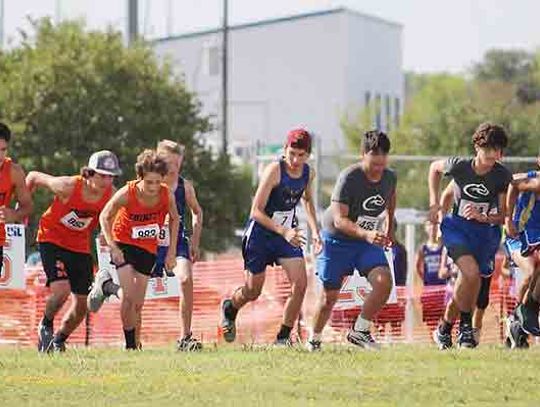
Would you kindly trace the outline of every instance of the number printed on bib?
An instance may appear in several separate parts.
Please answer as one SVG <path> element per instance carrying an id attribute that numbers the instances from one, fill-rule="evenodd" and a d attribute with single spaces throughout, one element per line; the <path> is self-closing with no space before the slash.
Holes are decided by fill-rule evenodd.
<path id="1" fill-rule="evenodd" d="M 288 228 L 292 228 L 293 220 L 294 216 L 294 212 L 295 211 L 292 210 L 288 211 L 276 211 L 273 213 L 272 220 L 273 220 L 275 224 L 284 226 L 284 227 Z"/>
<path id="2" fill-rule="evenodd" d="M 164 226 L 160 228 L 158 239 L 158 245 L 161 246 L 168 247 L 170 243 L 170 238 L 169 229 L 168 225 L 164 225 Z"/>
<path id="3" fill-rule="evenodd" d="M 151 224 L 149 225 L 136 226 L 132 228 L 132 239 L 157 239 L 160 229 L 158 224 Z"/>
<path id="4" fill-rule="evenodd" d="M 378 217 L 363 216 L 359 216 L 357 220 L 356 224 L 362 228 L 362 229 L 370 231 L 373 230 L 380 230 L 380 229 L 382 225 L 382 218 Z"/>
<path id="5" fill-rule="evenodd" d="M 62 224 L 68 228 L 73 230 L 80 231 L 84 230 L 89 227 L 92 221 L 92 218 L 80 218 L 73 210 L 60 219 Z"/>
<path id="6" fill-rule="evenodd" d="M 461 199 L 459 203 L 458 214 L 459 216 L 464 217 L 465 207 L 470 204 L 475 209 L 480 213 L 482 214 L 486 214 L 487 216 L 489 209 L 489 203 L 479 203 L 470 201 L 465 199 Z"/>

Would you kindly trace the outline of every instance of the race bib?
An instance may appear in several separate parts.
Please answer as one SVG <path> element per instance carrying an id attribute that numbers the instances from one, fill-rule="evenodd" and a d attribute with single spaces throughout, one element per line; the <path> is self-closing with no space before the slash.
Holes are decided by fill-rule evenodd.
<path id="1" fill-rule="evenodd" d="M 157 239 L 160 229 L 158 224 L 151 224 L 149 225 L 136 226 L 132 228 L 132 236 L 131 234 L 132 239 Z"/>
<path id="2" fill-rule="evenodd" d="M 89 227 L 92 222 L 93 218 L 80 218 L 73 210 L 60 219 L 60 221 L 63 225 L 72 230 L 79 231 L 84 230 Z"/>
<path id="3" fill-rule="evenodd" d="M 384 220 L 380 217 L 363 216 L 359 216 L 357 220 L 356 224 L 362 228 L 362 229 L 370 231 L 373 230 L 381 230 L 382 226 L 382 220 Z"/>
<path id="4" fill-rule="evenodd" d="M 284 227 L 288 228 L 292 228 L 294 216 L 294 212 L 295 211 L 292 210 L 288 211 L 276 211 L 273 213 L 272 220 L 273 220 L 275 224 L 284 226 Z"/>
<path id="5" fill-rule="evenodd" d="M 486 214 L 487 216 L 489 209 L 489 203 L 479 203 L 470 201 L 465 199 L 461 199 L 459 203 L 458 211 L 458 215 L 462 217 L 464 217 L 465 207 L 470 204 L 474 208 L 480 213 L 482 214 Z"/>
<path id="6" fill-rule="evenodd" d="M 161 246 L 168 247 L 170 244 L 170 236 L 169 229 L 168 225 L 163 225 L 165 226 L 161 227 L 159 232 L 158 239 L 158 245 Z"/>

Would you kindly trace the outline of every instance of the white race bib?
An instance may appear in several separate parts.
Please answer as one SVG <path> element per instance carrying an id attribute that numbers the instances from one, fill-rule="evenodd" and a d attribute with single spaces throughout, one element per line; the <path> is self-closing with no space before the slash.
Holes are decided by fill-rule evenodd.
<path id="1" fill-rule="evenodd" d="M 373 230 L 381 230 L 383 218 L 379 217 L 363 216 L 359 216 L 357 220 L 356 224 L 362 228 L 362 229 L 370 231 Z"/>
<path id="2" fill-rule="evenodd" d="M 149 224 L 151 225 L 134 226 L 132 229 L 132 236 L 131 234 L 132 239 L 157 239 L 159 234 L 160 229 L 158 224 Z"/>
<path id="3" fill-rule="evenodd" d="M 170 244 L 170 236 L 169 229 L 168 225 L 163 225 L 165 226 L 161 227 L 159 232 L 158 239 L 158 245 L 161 246 L 168 247 Z"/>
<path id="4" fill-rule="evenodd" d="M 470 204 L 475 209 L 482 214 L 483 214 L 487 215 L 489 210 L 489 203 L 479 203 L 470 201 L 465 199 L 461 199 L 459 203 L 458 211 L 458 215 L 464 218 L 465 206 Z"/>
<path id="5" fill-rule="evenodd" d="M 89 227 L 92 222 L 93 218 L 81 218 L 73 211 L 71 211 L 59 220 L 63 225 L 72 230 L 79 231 L 84 230 Z"/>
<path id="6" fill-rule="evenodd" d="M 273 220 L 275 224 L 284 226 L 284 227 L 288 228 L 292 228 L 293 221 L 294 217 L 294 210 L 289 210 L 291 211 L 276 211 L 273 213 L 272 220 Z"/>

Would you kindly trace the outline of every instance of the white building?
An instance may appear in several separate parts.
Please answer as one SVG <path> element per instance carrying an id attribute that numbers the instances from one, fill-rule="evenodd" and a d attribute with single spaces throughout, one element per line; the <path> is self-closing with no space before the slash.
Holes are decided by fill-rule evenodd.
<path id="1" fill-rule="evenodd" d="M 232 26 L 229 32 L 229 144 L 234 154 L 246 157 L 256 143 L 260 145 L 281 143 L 288 129 L 294 126 L 303 125 L 314 131 L 322 142 L 322 152 L 327 155 L 345 150 L 345 142 L 340 126 L 341 120 L 347 115 L 356 114 L 368 103 L 373 103 L 375 114 L 373 120 L 381 129 L 387 129 L 397 122 L 403 104 L 404 80 L 402 69 L 402 25 L 344 8 L 337 8 L 323 11 Z M 222 31 L 215 29 L 162 39 L 154 41 L 154 49 L 159 57 L 169 58 L 175 68 L 183 74 L 189 90 L 196 93 L 203 106 L 203 113 L 212 117 L 215 125 L 219 126 L 221 107 L 221 51 Z M 216 131 L 208 141 L 211 145 L 220 146 L 220 132 Z"/>

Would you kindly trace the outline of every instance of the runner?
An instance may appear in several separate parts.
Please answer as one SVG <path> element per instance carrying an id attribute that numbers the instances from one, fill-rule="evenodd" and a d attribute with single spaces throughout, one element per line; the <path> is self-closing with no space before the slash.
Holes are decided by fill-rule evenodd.
<path id="1" fill-rule="evenodd" d="M 298 226 L 296 211 L 297 204 L 302 199 L 306 213 L 309 227 L 312 233 L 315 254 L 319 252 L 321 243 L 313 201 L 312 188 L 315 173 L 307 163 L 311 152 L 312 136 L 306 129 L 294 129 L 288 133 L 283 156 L 280 160 L 269 164 L 265 169 L 252 204 L 251 213 L 243 240 L 243 254 L 246 272 L 246 283 L 234 292 L 231 298 L 224 300 L 222 307 L 222 326 L 224 339 L 229 343 L 236 339 L 236 317 L 239 310 L 246 304 L 258 298 L 264 285 L 266 266 L 278 264 L 284 269 L 291 284 L 292 293 L 286 303 L 281 327 L 274 342 L 279 345 L 291 345 L 290 333 L 299 315 L 307 286 L 306 270 L 302 247 L 306 240 Z"/>
<path id="2" fill-rule="evenodd" d="M 313 324 L 313 328 L 307 346 L 310 351 L 316 351 L 321 348 L 322 332 L 336 302 L 345 276 L 351 275 L 356 268 L 362 276 L 366 276 L 372 287 L 372 291 L 365 300 L 360 314 L 347 336 L 347 340 L 355 345 L 371 349 L 378 347 L 369 330 L 375 315 L 387 302 L 392 286 L 392 278 L 384 250 L 391 245 L 396 201 L 396 187 L 397 181 L 395 173 L 387 168 L 388 155 L 390 148 L 390 140 L 385 133 L 378 131 L 369 131 L 364 134 L 361 160 L 342 171 L 335 186 L 330 207 L 325 212 L 323 219 L 323 250 L 317 260 L 317 274 L 322 286 Z M 385 230 L 381 230 L 384 222 Z"/>
<path id="3" fill-rule="evenodd" d="M 170 245 L 165 258 L 165 268 L 171 271 L 176 265 L 176 251 L 179 228 L 179 217 L 174 197 L 163 182 L 168 171 L 166 162 L 153 150 L 145 150 L 139 155 L 135 166 L 137 179 L 129 182 L 117 192 L 106 205 L 100 217 L 100 222 L 103 235 L 110 248 L 112 263 L 116 266 L 120 287 L 117 293 L 121 302 L 120 311 L 125 339 L 126 349 L 141 349 L 140 339 L 142 319 L 142 311 L 148 280 L 155 265 L 159 232 L 168 214 L 169 219 Z"/>
<path id="4" fill-rule="evenodd" d="M 35 171 L 30 172 L 26 179 L 26 184 L 31 191 L 38 187 L 46 188 L 54 194 L 54 199 L 40 219 L 37 240 L 44 270 L 47 277 L 47 284 L 51 292 L 47 299 L 43 316 L 38 328 L 38 352 L 64 351 L 67 338 L 80 325 L 87 313 L 86 301 L 93 278 L 93 262 L 91 254 L 91 236 L 98 223 L 99 214 L 113 193 L 113 178 L 121 174 L 117 158 L 111 151 L 103 150 L 92 154 L 86 167 L 82 168 L 79 176 L 55 176 Z M 71 307 L 64 316 L 60 327 L 53 336 L 53 319 L 71 294 Z"/>

